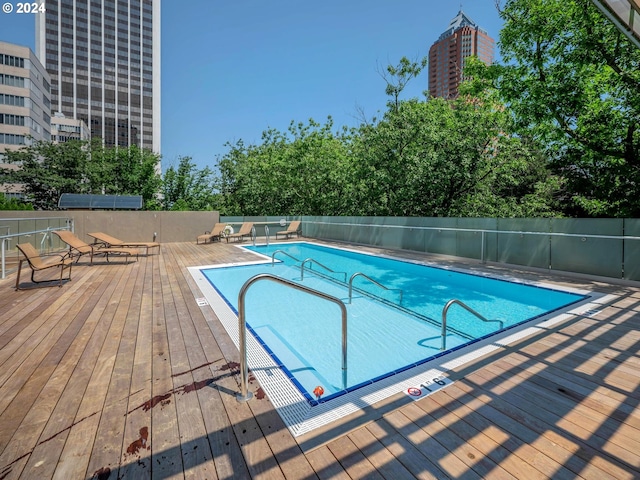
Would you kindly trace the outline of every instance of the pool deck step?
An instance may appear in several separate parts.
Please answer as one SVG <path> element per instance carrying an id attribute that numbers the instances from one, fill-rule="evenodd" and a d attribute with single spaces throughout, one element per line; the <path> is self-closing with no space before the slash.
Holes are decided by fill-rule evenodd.
<path id="1" fill-rule="evenodd" d="M 255 399 L 238 404 L 238 351 L 209 306 L 196 303 L 201 294 L 186 267 L 254 259 L 251 254 L 227 244 L 163 243 L 161 252 L 128 264 L 73 265 L 72 281 L 53 287 L 14 291 L 15 273 L 0 281 L 0 479 L 199 478 L 309 479 L 314 478 L 541 478 L 632 479 L 640 475 L 640 286 L 628 286 L 509 270 L 508 274 L 607 293 L 592 313 L 567 315 L 563 321 L 453 370 L 456 382 L 417 402 L 399 395 L 358 415 L 340 420 L 314 435 L 294 439 L 256 381 L 249 384 Z M 486 271 L 500 268 L 459 262 L 455 266 Z M 419 254 L 403 252 L 409 258 L 423 258 Z"/>

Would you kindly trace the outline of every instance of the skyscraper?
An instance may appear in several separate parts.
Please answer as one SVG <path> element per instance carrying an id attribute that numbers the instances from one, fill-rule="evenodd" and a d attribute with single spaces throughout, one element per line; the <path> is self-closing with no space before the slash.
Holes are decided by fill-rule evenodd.
<path id="1" fill-rule="evenodd" d="M 462 79 L 462 74 L 466 57 L 476 56 L 486 64 L 492 63 L 494 56 L 495 41 L 461 10 L 451 21 L 447 29 L 431 47 L 429 51 L 428 81 L 429 94 L 434 97 L 456 98 L 458 94 L 458 87 Z"/>
<path id="2" fill-rule="evenodd" d="M 36 15 L 36 53 L 51 76 L 51 114 L 61 113 L 66 117 L 84 121 L 90 129 L 92 137 L 101 137 L 107 146 L 121 146 L 136 145 L 160 153 L 160 0 L 46 0 L 46 13 Z"/>

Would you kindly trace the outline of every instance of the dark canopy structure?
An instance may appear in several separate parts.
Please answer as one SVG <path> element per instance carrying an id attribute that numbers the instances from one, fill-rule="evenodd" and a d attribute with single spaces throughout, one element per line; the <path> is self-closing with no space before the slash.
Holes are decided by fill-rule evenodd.
<path id="1" fill-rule="evenodd" d="M 58 206 L 60 209 L 97 210 L 138 210 L 142 208 L 143 201 L 140 195 L 129 196 L 119 195 L 104 195 L 82 194 L 77 194 L 63 193 L 59 199 Z"/>

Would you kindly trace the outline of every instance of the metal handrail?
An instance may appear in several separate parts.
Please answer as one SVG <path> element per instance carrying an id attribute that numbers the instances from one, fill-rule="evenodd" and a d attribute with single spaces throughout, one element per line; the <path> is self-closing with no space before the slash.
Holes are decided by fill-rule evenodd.
<path id="1" fill-rule="evenodd" d="M 339 299 L 323 292 L 312 289 L 305 286 L 274 275 L 262 273 L 255 276 L 246 281 L 240 290 L 238 297 L 239 346 L 240 356 L 240 374 L 241 390 L 236 397 L 237 401 L 241 402 L 245 402 L 249 400 L 253 397 L 252 393 L 248 391 L 248 370 L 246 346 L 245 296 L 248 289 L 255 283 L 262 280 L 269 280 L 310 294 L 332 302 L 338 305 L 341 309 L 342 323 L 342 374 L 343 388 L 346 389 L 347 383 L 347 309 L 343 302 Z"/>
<path id="2" fill-rule="evenodd" d="M 352 301 L 353 282 L 356 277 L 361 276 L 365 278 L 379 287 L 383 288 L 384 290 L 393 291 L 400 291 L 399 300 L 399 305 L 402 305 L 403 294 L 403 290 L 398 288 L 390 288 L 383 285 L 367 275 L 361 272 L 356 272 L 350 277 L 349 284 L 349 305 Z"/>
<path id="3" fill-rule="evenodd" d="M 268 248 L 269 244 L 269 236 L 270 234 L 268 225 L 265 225 L 264 228 L 266 240 L 266 245 Z"/>
<path id="4" fill-rule="evenodd" d="M 253 246 L 255 247 L 256 243 L 257 234 L 256 231 L 255 226 L 252 226 L 251 231 L 251 237 Z"/>
<path id="5" fill-rule="evenodd" d="M 277 250 L 273 252 L 272 257 L 272 268 L 274 265 L 275 259 L 275 255 L 278 253 L 282 253 L 292 259 L 296 261 L 296 262 L 300 262 L 300 260 L 294 257 L 286 252 L 282 250 Z"/>
<path id="6" fill-rule="evenodd" d="M 344 274 L 344 278 L 343 282 L 347 283 L 346 282 L 347 273 L 345 272 L 337 272 L 333 270 L 314 259 L 310 257 L 309 257 L 302 262 L 301 267 L 301 280 L 305 279 L 304 278 L 304 267 L 307 262 L 311 263 L 312 264 L 314 263 L 328 271 L 332 273 L 336 273 L 337 274 L 339 273 Z"/>
<path id="7" fill-rule="evenodd" d="M 504 322 L 501 320 L 495 320 L 488 319 L 483 316 L 479 313 L 461 301 L 456 299 L 452 299 L 447 303 L 443 309 L 442 316 L 442 339 L 441 350 L 446 350 L 446 336 L 447 322 L 446 318 L 448 310 L 452 305 L 456 304 L 462 307 L 474 315 L 481 320 L 485 322 L 499 322 L 501 331 L 504 327 Z"/>

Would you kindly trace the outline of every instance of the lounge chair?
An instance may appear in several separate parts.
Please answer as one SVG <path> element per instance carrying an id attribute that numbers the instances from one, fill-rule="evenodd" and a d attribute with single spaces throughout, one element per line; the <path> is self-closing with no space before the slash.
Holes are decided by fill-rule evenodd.
<path id="1" fill-rule="evenodd" d="M 23 254 L 25 258 L 20 260 L 16 278 L 15 290 L 20 290 L 20 275 L 23 262 L 27 261 L 31 269 L 31 281 L 35 284 L 49 282 L 52 280 L 46 280 L 36 281 L 34 277 L 36 271 L 42 271 L 54 268 L 60 268 L 60 277 L 58 286 L 61 287 L 64 280 L 71 280 L 71 270 L 73 258 L 66 255 L 55 254 L 47 255 L 40 255 L 36 249 L 30 243 L 16 245 L 19 251 Z M 65 269 L 69 269 L 69 276 L 63 279 L 63 273 Z M 43 257 L 51 257 L 46 259 Z"/>
<path id="2" fill-rule="evenodd" d="M 94 255 L 105 255 L 107 262 L 109 261 L 109 255 L 124 255 L 130 257 L 134 255 L 138 258 L 138 250 L 133 248 L 121 248 L 115 247 L 109 248 L 88 244 L 80 239 L 72 232 L 68 230 L 62 230 L 58 231 L 53 231 L 59 238 L 69 246 L 69 256 L 76 258 L 76 262 L 77 264 L 81 256 L 88 254 L 90 255 L 90 263 L 93 264 L 93 259 Z"/>
<path id="3" fill-rule="evenodd" d="M 299 235 L 298 231 L 300 227 L 300 222 L 301 221 L 297 220 L 291 222 L 286 230 L 276 232 L 276 240 L 278 237 L 278 235 L 283 235 L 288 239 L 291 235 L 296 234 L 297 238 Z"/>
<path id="4" fill-rule="evenodd" d="M 222 233 L 226 225 L 225 223 L 216 223 L 212 229 L 204 234 L 197 237 L 197 244 L 201 241 L 204 243 L 210 242 L 214 242 L 216 239 L 219 240 L 221 239 Z"/>
<path id="5" fill-rule="evenodd" d="M 250 237 L 253 226 L 253 222 L 244 222 L 240 229 L 237 233 L 231 234 L 226 236 L 227 244 L 231 238 L 239 240 L 237 241 L 242 241 L 246 235 Z"/>
<path id="6" fill-rule="evenodd" d="M 88 233 L 89 236 L 95 239 L 94 245 L 101 245 L 107 248 L 117 247 L 118 248 L 125 248 L 129 247 L 134 248 L 144 248 L 146 249 L 145 253 L 148 254 L 150 248 L 158 248 L 158 253 L 160 249 L 160 244 L 156 242 L 126 242 L 111 236 L 102 232 L 96 232 L 94 233 Z"/>

